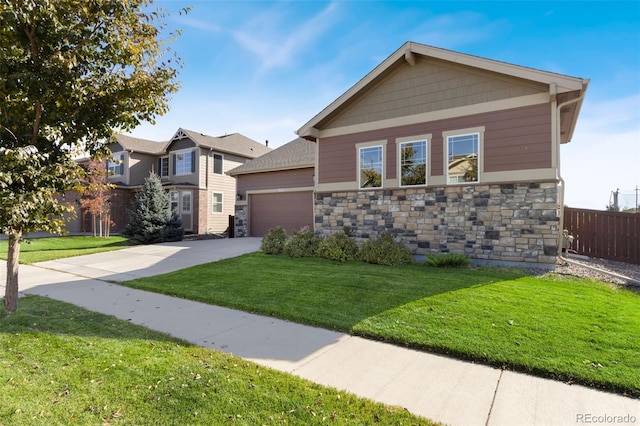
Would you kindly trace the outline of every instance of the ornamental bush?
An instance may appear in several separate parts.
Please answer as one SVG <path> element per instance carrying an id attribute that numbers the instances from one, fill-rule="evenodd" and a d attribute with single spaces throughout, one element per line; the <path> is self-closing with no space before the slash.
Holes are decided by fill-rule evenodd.
<path id="1" fill-rule="evenodd" d="M 285 229 L 281 226 L 277 226 L 268 230 L 266 234 L 262 239 L 261 244 L 261 251 L 266 254 L 282 254 L 287 238 Z"/>
<path id="2" fill-rule="evenodd" d="M 396 242 L 393 237 L 389 232 L 384 231 L 375 239 L 369 239 L 363 244 L 360 250 L 360 259 L 368 263 L 386 265 L 394 265 L 409 264 L 413 263 L 413 257 L 411 253 L 402 242 Z"/>
<path id="3" fill-rule="evenodd" d="M 357 243 L 352 239 L 349 236 L 346 230 L 344 232 L 334 233 L 329 237 L 321 241 L 316 252 L 317 256 L 328 259 L 343 262 L 357 259 L 359 250 Z"/>
<path id="4" fill-rule="evenodd" d="M 307 227 L 304 227 L 293 234 L 286 242 L 284 246 L 283 253 L 291 257 L 311 257 L 316 255 L 316 251 L 319 245 L 321 240 L 312 230 Z"/>
<path id="5" fill-rule="evenodd" d="M 425 265 L 433 267 L 444 268 L 454 268 L 465 267 L 469 265 L 471 261 L 468 257 L 463 254 L 459 253 L 442 253 L 426 257 L 425 261 Z"/>

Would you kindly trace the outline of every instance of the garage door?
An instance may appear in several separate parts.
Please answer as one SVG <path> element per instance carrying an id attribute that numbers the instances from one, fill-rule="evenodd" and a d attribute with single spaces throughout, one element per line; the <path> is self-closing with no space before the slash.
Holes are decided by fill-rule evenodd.
<path id="1" fill-rule="evenodd" d="M 313 227 L 313 194 L 310 190 L 303 192 L 289 192 L 262 194 L 252 194 L 249 198 L 250 220 L 250 235 L 254 237 L 261 237 L 265 235 L 268 230 L 279 225 L 286 228 L 288 235 L 304 226 Z"/>

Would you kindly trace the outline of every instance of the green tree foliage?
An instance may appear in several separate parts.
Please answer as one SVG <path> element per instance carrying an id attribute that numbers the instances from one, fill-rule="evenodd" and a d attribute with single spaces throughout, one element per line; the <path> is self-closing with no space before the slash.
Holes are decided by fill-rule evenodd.
<path id="1" fill-rule="evenodd" d="M 181 240 L 184 233 L 181 223 L 178 217 L 170 211 L 170 201 L 169 196 L 163 188 L 159 177 L 155 173 L 150 173 L 149 177 L 146 178 L 142 188 L 136 195 L 133 208 L 129 213 L 130 219 L 122 235 L 137 243 L 146 244 L 163 242 L 169 240 L 174 241 Z"/>
<path id="2" fill-rule="evenodd" d="M 0 146 L 0 231 L 9 236 L 9 246 L 7 262 L 7 274 L 4 304 L 6 312 L 14 312 L 17 308 L 18 282 L 18 263 L 22 236 L 30 232 L 41 231 L 59 233 L 64 225 L 62 215 L 74 212 L 73 207 L 61 201 L 56 195 L 77 183 L 79 176 L 79 168 L 75 167 L 75 161 L 68 155 L 59 157 L 55 163 L 51 162 L 48 155 L 40 152 L 32 146 L 9 149 Z"/>
<path id="3" fill-rule="evenodd" d="M 165 39 L 161 36 L 166 16 L 162 10 L 153 9 L 150 0 L 3 0 L 0 4 L 0 129 L 0 147 L 12 150 L 25 147 L 35 147 L 42 156 L 38 158 L 40 169 L 33 169 L 31 180 L 13 182 L 13 190 L 17 197 L 29 197 L 36 181 L 38 194 L 51 194 L 64 189 L 63 181 L 49 174 L 64 169 L 68 176 L 78 175 L 78 165 L 67 160 L 75 148 L 81 147 L 92 155 L 105 152 L 104 143 L 116 131 L 130 131 L 143 121 L 153 122 L 155 117 L 167 111 L 169 96 L 179 89 L 175 80 L 180 62 L 166 45 L 176 34 L 171 34 Z M 10 250 L 19 254 L 19 241 L 27 230 L 60 230 L 62 224 L 56 216 L 57 211 L 45 197 L 37 196 L 28 216 L 8 220 L 4 214 L 0 226 L 9 232 Z M 6 300 L 16 300 L 17 292 L 17 264 L 11 264 L 17 257 L 9 261 L 7 279 L 5 307 L 8 313 L 16 310 L 18 304 L 7 306 Z M 2 162 L 1 173 L 15 176 L 26 166 L 19 161 Z M 20 215 L 19 209 L 11 214 Z"/>

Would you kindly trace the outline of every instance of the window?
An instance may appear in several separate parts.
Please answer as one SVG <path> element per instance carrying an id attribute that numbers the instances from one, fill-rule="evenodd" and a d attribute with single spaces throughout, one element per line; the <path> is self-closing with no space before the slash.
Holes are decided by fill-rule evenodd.
<path id="1" fill-rule="evenodd" d="M 220 154 L 213 154 L 213 173 L 216 174 L 223 174 L 223 156 Z"/>
<path id="2" fill-rule="evenodd" d="M 368 188 L 382 188 L 383 168 L 383 146 L 370 146 L 359 148 L 359 186 L 361 189 Z"/>
<path id="3" fill-rule="evenodd" d="M 171 191 L 170 194 L 170 209 L 172 213 L 180 214 L 179 213 L 179 192 L 177 191 Z"/>
<path id="4" fill-rule="evenodd" d="M 446 136 L 447 146 L 447 183 L 457 183 L 478 182 L 480 133 L 472 133 L 462 135 Z"/>
<path id="5" fill-rule="evenodd" d="M 399 144 L 400 150 L 400 186 L 426 185 L 427 167 L 426 159 L 427 157 L 427 140 L 421 141 L 405 142 Z"/>
<path id="6" fill-rule="evenodd" d="M 191 192 L 182 192 L 182 213 L 191 213 Z"/>
<path id="7" fill-rule="evenodd" d="M 158 172 L 160 177 L 163 178 L 169 177 L 169 158 L 167 157 L 162 157 L 159 159 L 158 166 Z"/>
<path id="8" fill-rule="evenodd" d="M 221 193 L 215 193 L 215 191 L 212 195 L 212 212 L 217 213 L 222 213 L 223 211 L 223 194 Z"/>
<path id="9" fill-rule="evenodd" d="M 173 161 L 174 175 L 180 175 L 191 174 L 195 172 L 195 151 L 189 151 L 187 152 L 177 153 L 173 155 Z"/>
<path id="10" fill-rule="evenodd" d="M 117 154 L 112 154 L 113 159 L 108 162 L 108 176 L 120 176 L 124 175 L 124 153 L 119 153 Z"/>

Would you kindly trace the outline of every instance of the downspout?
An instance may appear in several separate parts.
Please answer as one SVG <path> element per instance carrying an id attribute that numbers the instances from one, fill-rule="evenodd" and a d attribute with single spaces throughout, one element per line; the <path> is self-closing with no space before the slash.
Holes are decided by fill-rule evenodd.
<path id="1" fill-rule="evenodd" d="M 578 97 L 564 102 L 556 106 L 556 142 L 557 140 L 556 148 L 557 150 L 556 159 L 557 181 L 559 182 L 560 190 L 558 194 L 559 200 L 559 222 L 558 239 L 559 257 L 563 258 L 562 254 L 564 227 L 564 204 L 565 182 L 561 175 L 560 151 L 561 141 L 561 128 L 560 115 L 562 108 L 567 106 L 584 100 L 585 92 L 585 87 L 583 86 Z M 551 94 L 554 100 L 556 99 L 556 85 L 553 83 L 550 87 Z"/>

